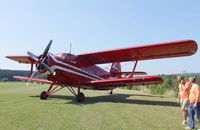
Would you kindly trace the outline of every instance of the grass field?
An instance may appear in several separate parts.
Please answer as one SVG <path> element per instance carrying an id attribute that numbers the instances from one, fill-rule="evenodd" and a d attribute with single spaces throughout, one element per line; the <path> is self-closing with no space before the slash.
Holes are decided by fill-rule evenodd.
<path id="1" fill-rule="evenodd" d="M 47 89 L 46 85 L 31 84 L 28 88 L 25 83 L 0 83 L 0 129 L 3 130 L 182 130 L 185 126 L 181 126 L 181 120 L 180 109 L 176 103 L 175 98 L 171 98 L 148 95 L 138 91 L 118 89 L 114 90 L 114 95 L 110 96 L 107 91 L 83 91 L 86 96 L 86 101 L 80 104 L 76 102 L 74 96 L 67 91 L 63 90 L 53 95 L 47 100 L 41 101 L 38 96 L 41 91 Z M 196 127 L 200 128 L 200 125 L 196 123 Z"/>

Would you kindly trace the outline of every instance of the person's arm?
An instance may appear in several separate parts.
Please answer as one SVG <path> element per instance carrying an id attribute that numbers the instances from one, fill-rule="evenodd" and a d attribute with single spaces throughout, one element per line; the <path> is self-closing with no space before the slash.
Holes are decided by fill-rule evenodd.
<path id="1" fill-rule="evenodd" d="M 182 84 L 183 88 L 184 92 L 185 91 L 189 88 L 190 84 L 187 82 L 184 84 Z"/>
<path id="2" fill-rule="evenodd" d="M 184 86 L 183 84 L 183 89 L 185 92 L 188 88 L 188 85 L 186 84 Z"/>
<path id="3" fill-rule="evenodd" d="M 195 89 L 195 92 L 197 96 L 196 97 L 195 104 L 194 102 L 194 107 L 196 107 L 199 99 L 200 97 L 200 92 L 199 87 L 198 85 Z"/>
<path id="4" fill-rule="evenodd" d="M 193 107 L 197 107 L 198 100 L 200 96 L 199 97 L 199 93 L 196 97 L 196 101 L 193 106 Z"/>
<path id="5" fill-rule="evenodd" d="M 178 105 L 180 102 L 180 88 L 179 90 L 180 86 L 180 83 L 178 86 L 178 96 L 176 101 Z"/>

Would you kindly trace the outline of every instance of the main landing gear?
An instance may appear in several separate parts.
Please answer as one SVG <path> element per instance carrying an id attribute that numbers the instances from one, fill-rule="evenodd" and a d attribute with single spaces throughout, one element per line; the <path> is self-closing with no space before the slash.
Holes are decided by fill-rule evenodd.
<path id="1" fill-rule="evenodd" d="M 46 91 L 42 91 L 40 95 L 40 99 L 42 100 L 46 100 L 48 97 L 47 92 Z"/>
<path id="2" fill-rule="evenodd" d="M 46 100 L 50 95 L 64 88 L 65 87 L 73 94 L 76 98 L 76 101 L 80 103 L 85 101 L 85 97 L 84 93 L 80 92 L 80 85 L 78 85 L 78 91 L 76 95 L 76 93 L 72 87 L 71 86 L 64 86 L 64 87 L 62 85 L 59 89 L 59 85 L 58 85 L 54 87 L 52 87 L 56 84 L 54 83 L 52 83 L 48 89 L 47 91 L 42 91 L 40 95 L 40 99 L 42 100 Z"/>
<path id="3" fill-rule="evenodd" d="M 81 92 L 80 91 L 80 85 L 78 85 L 78 94 L 76 96 L 76 101 L 80 103 L 83 102 L 84 102 L 85 98 L 84 94 Z"/>
<path id="4" fill-rule="evenodd" d="M 83 93 L 81 92 L 77 94 L 76 97 L 76 101 L 79 102 L 83 102 L 85 99 L 85 97 Z"/>

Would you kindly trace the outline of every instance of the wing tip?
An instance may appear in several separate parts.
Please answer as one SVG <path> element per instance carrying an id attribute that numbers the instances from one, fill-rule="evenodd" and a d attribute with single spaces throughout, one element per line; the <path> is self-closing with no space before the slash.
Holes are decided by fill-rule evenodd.
<path id="1" fill-rule="evenodd" d="M 17 62 L 20 63 L 28 64 L 35 63 L 35 61 L 28 56 L 27 55 L 21 56 L 16 56 L 18 55 L 14 56 L 4 56 L 9 59 Z"/>

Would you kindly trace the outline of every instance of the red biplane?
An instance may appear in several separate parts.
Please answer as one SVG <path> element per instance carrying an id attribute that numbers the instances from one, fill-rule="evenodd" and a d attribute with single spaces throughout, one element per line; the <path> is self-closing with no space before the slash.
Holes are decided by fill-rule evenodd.
<path id="1" fill-rule="evenodd" d="M 110 93 L 111 95 L 114 88 L 130 85 L 160 84 L 164 80 L 159 76 L 147 76 L 145 72 L 140 71 L 136 71 L 136 67 L 139 60 L 144 60 L 175 57 L 188 56 L 193 55 L 197 50 L 197 43 L 192 40 L 186 40 L 167 42 L 140 46 L 124 48 L 102 51 L 87 53 L 76 55 L 69 53 L 63 53 L 56 55 L 48 53 L 53 40 L 51 40 L 42 54 L 38 56 L 30 52 L 27 52 L 28 56 L 5 56 L 12 60 L 16 61 L 20 63 L 31 64 L 30 75 L 26 77 L 20 76 L 15 76 L 13 77 L 19 80 L 24 80 L 30 82 L 44 83 L 51 84 L 47 91 L 43 91 L 40 95 L 40 99 L 47 99 L 50 95 L 59 90 L 66 87 L 76 98 L 77 102 L 84 102 L 85 98 L 84 94 L 80 90 L 81 88 L 85 89 L 102 90 L 111 90 Z M 124 62 L 127 61 L 134 61 L 135 63 L 131 72 L 122 72 L 120 62 Z M 105 63 L 111 63 L 110 71 L 107 71 L 96 65 L 97 64 L 102 64 Z M 42 73 L 46 75 L 47 79 L 34 78 L 36 73 Z M 72 86 L 77 87 L 77 94 L 74 90 Z M 33 71 L 34 65 L 36 69 L 37 70 Z"/>

